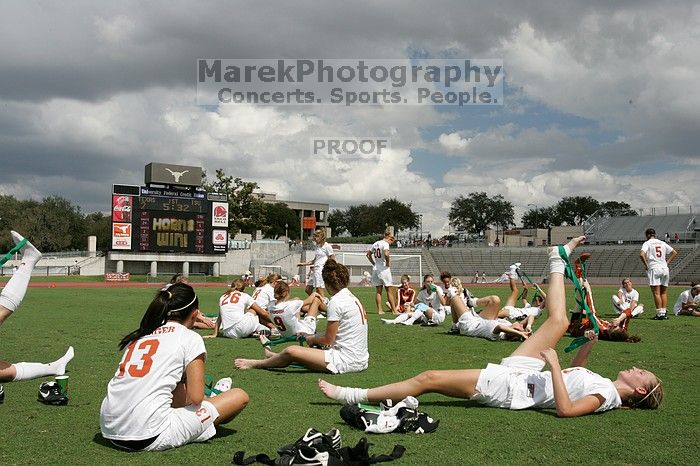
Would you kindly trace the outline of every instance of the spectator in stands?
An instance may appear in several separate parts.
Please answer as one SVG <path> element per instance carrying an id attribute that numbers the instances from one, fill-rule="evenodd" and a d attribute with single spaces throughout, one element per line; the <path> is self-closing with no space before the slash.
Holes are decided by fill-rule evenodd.
<path id="1" fill-rule="evenodd" d="M 396 306 L 395 299 L 395 295 L 390 266 L 390 246 L 395 240 L 391 230 L 387 229 L 382 240 L 377 241 L 372 245 L 371 249 L 367 251 L 366 256 L 373 266 L 372 279 L 371 277 L 372 284 L 376 289 L 376 297 L 375 297 L 377 312 L 379 315 L 384 314 L 382 307 L 382 289 L 386 288 L 390 308 L 394 310 Z"/>
<path id="2" fill-rule="evenodd" d="M 674 235 L 674 239 L 675 243 L 678 243 L 680 239 L 679 234 L 676 232 Z"/>
<path id="3" fill-rule="evenodd" d="M 665 241 L 668 243 L 672 242 L 671 241 L 671 237 L 669 233 L 667 231 L 665 234 Z"/>
<path id="4" fill-rule="evenodd" d="M 667 292 L 669 280 L 669 270 L 668 265 L 673 261 L 678 253 L 667 243 L 656 238 L 656 234 L 654 228 L 648 228 L 645 233 L 647 241 L 642 246 L 640 253 L 640 258 L 644 265 L 647 272 L 650 287 L 655 301 L 656 313 L 654 320 L 668 320 L 666 307 L 668 299 Z"/>
<path id="5" fill-rule="evenodd" d="M 478 269 L 475 273 L 472 283 L 478 283 L 479 279 L 479 274 Z"/>
<path id="6" fill-rule="evenodd" d="M 618 290 L 617 294 L 612 296 L 612 299 L 615 311 L 618 315 L 625 312 L 628 309 L 630 309 L 631 317 L 636 317 L 644 312 L 643 304 L 639 304 L 639 292 L 632 287 L 632 283 L 630 278 L 625 278 L 622 282 L 622 287 Z"/>
<path id="7" fill-rule="evenodd" d="M 486 272 L 482 272 L 481 281 L 483 283 L 487 283 L 486 274 Z"/>
<path id="8" fill-rule="evenodd" d="M 700 316 L 700 283 L 693 282 L 690 289 L 685 291 L 680 294 L 674 306 L 674 314 L 677 315 Z"/>

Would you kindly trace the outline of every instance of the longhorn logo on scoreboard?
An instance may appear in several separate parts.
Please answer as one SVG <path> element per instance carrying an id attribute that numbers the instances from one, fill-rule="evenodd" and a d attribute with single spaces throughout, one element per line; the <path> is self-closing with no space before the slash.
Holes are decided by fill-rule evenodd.
<path id="1" fill-rule="evenodd" d="M 132 218 L 132 197 L 128 195 L 123 195 L 113 194 L 112 221 L 115 222 L 131 222 Z"/>
<path id="2" fill-rule="evenodd" d="M 228 227 L 228 222 L 229 208 L 228 203 L 220 202 L 212 202 L 212 227 Z"/>
<path id="3" fill-rule="evenodd" d="M 113 223 L 112 228 L 112 249 L 119 250 L 117 249 L 130 250 L 131 248 L 131 243 L 132 225 L 129 223 Z"/>

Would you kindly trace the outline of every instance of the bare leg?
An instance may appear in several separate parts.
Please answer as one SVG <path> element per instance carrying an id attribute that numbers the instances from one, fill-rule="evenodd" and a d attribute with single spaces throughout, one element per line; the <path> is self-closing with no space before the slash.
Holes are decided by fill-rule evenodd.
<path id="1" fill-rule="evenodd" d="M 666 286 L 660 285 L 659 288 L 659 292 L 661 300 L 661 307 L 666 310 L 668 302 L 667 288 Z"/>
<path id="2" fill-rule="evenodd" d="M 297 346 L 292 346 L 285 348 L 281 353 L 275 353 L 269 350 L 272 355 L 264 359 L 245 359 L 239 358 L 234 361 L 235 367 L 239 369 L 270 368 L 281 368 L 286 367 L 293 363 L 301 364 L 310 369 L 323 372 L 329 372 L 326 366 L 325 358 L 325 354 L 323 350 Z"/>
<path id="3" fill-rule="evenodd" d="M 509 284 L 511 292 L 506 302 L 506 306 L 515 306 L 517 299 L 519 291 L 517 287 L 517 282 L 511 277 L 509 277 Z"/>
<path id="4" fill-rule="evenodd" d="M 467 370 L 434 370 L 424 372 L 414 377 L 400 382 L 369 389 L 365 401 L 376 402 L 388 399 L 399 402 L 408 396 L 418 396 L 425 393 L 437 393 L 456 398 L 469 398 L 476 394 L 476 385 L 481 369 L 469 369 Z M 321 379 L 319 379 L 319 389 L 329 398 L 344 401 L 350 401 L 342 398 L 343 387 L 338 387 Z"/>
<path id="5" fill-rule="evenodd" d="M 214 397 L 208 398 L 206 400 L 214 405 L 219 413 L 219 417 L 215 421 L 216 425 L 227 423 L 237 416 L 247 405 L 249 401 L 249 397 L 246 392 L 238 388 L 233 388 Z"/>
<path id="6" fill-rule="evenodd" d="M 388 300 L 389 302 L 389 308 L 390 306 L 392 312 L 397 309 L 396 308 L 396 301 L 397 303 L 396 296 L 397 292 L 396 291 L 396 287 L 389 286 L 391 287 L 386 287 Z"/>
<path id="7" fill-rule="evenodd" d="M 305 288 L 305 293 L 306 291 L 307 296 L 312 294 L 311 293 L 315 290 L 314 289 L 311 285 L 307 285 Z"/>
<path id="8" fill-rule="evenodd" d="M 650 286 L 651 292 L 652 292 L 655 304 L 655 308 L 658 310 L 663 308 L 662 300 L 661 295 L 660 286 L 656 285 L 657 286 Z"/>
<path id="9" fill-rule="evenodd" d="M 325 288 L 316 288 L 315 290 L 321 297 L 325 297 Z"/>
<path id="10" fill-rule="evenodd" d="M 484 319 L 490 320 L 494 320 L 498 317 L 501 306 L 501 302 L 499 297 L 495 295 L 491 295 L 477 300 L 477 306 L 483 308 L 479 315 Z"/>
<path id="11" fill-rule="evenodd" d="M 385 313 L 382 309 L 382 292 L 383 286 L 379 286 L 375 287 L 376 289 L 375 301 L 376 303 L 377 313 L 380 315 Z"/>
<path id="12" fill-rule="evenodd" d="M 518 347 L 510 356 L 526 356 L 541 359 L 540 353 L 549 348 L 554 348 L 560 339 L 565 334 L 569 324 L 566 313 L 566 304 L 563 267 L 563 261 L 559 256 L 556 246 L 550 253 L 549 265 L 550 269 L 548 293 L 548 308 L 549 312 L 547 320 L 538 328 L 536 332 Z M 580 244 L 584 241 L 586 237 L 582 236 L 570 241 L 566 246 L 569 255 Z"/>

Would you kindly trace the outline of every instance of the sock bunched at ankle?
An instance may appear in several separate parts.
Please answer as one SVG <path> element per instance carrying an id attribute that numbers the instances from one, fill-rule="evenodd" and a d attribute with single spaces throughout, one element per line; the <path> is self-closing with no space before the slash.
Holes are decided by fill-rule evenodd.
<path id="1" fill-rule="evenodd" d="M 333 398 L 339 401 L 343 401 L 350 404 L 355 404 L 367 401 L 367 395 L 368 391 L 367 389 L 347 387 L 337 387 L 335 394 L 334 393 Z"/>

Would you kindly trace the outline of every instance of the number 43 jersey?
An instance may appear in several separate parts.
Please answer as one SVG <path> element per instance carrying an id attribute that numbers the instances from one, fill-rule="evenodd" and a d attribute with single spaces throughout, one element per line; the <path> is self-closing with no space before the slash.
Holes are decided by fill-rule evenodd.
<path id="1" fill-rule="evenodd" d="M 153 332 L 131 343 L 126 349 L 116 372 L 107 387 L 107 395 L 101 405 L 100 425 L 103 436 L 108 439 L 125 440 L 142 440 L 157 436 L 168 426 L 174 388 L 184 378 L 186 366 L 200 355 L 207 356 L 203 339 L 199 334 L 176 322 L 168 322 Z"/>

